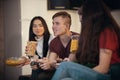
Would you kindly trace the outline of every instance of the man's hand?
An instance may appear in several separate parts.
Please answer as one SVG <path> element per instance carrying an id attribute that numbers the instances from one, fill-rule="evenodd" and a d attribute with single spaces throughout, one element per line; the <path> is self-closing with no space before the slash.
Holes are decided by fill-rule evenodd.
<path id="1" fill-rule="evenodd" d="M 39 63 L 39 66 L 42 68 L 40 69 L 47 70 L 51 69 L 51 64 L 48 58 L 44 58 L 41 60 L 39 60 L 40 65 Z"/>

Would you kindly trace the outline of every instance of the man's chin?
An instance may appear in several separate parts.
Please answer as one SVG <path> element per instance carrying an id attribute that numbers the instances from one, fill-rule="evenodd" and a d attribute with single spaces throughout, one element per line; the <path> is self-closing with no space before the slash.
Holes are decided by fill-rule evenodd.
<path id="1" fill-rule="evenodd" d="M 53 36 L 57 36 L 59 35 L 55 35 Z"/>
<path id="2" fill-rule="evenodd" d="M 54 36 L 59 36 L 59 34 L 54 34 Z"/>

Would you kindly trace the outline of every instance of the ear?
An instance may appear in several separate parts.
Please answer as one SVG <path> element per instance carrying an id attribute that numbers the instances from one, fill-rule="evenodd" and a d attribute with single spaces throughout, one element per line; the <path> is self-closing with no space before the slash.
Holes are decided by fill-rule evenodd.
<path id="1" fill-rule="evenodd" d="M 66 23 L 66 28 L 69 29 L 70 29 L 70 24 Z"/>

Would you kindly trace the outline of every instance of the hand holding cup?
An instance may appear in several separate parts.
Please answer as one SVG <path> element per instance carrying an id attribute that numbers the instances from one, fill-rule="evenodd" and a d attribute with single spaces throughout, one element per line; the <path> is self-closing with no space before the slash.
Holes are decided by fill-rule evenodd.
<path id="1" fill-rule="evenodd" d="M 36 41 L 28 41 L 27 44 L 25 51 L 26 55 L 30 57 L 34 56 L 35 54 L 37 43 Z"/>

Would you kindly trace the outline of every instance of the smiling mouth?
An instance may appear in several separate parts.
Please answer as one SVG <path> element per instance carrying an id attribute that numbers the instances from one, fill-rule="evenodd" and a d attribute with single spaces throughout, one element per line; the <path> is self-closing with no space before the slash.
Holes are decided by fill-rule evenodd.
<path id="1" fill-rule="evenodd" d="M 36 33 L 39 33 L 41 31 L 36 31 Z"/>
<path id="2" fill-rule="evenodd" d="M 58 30 L 55 30 L 54 33 L 58 32 Z"/>

